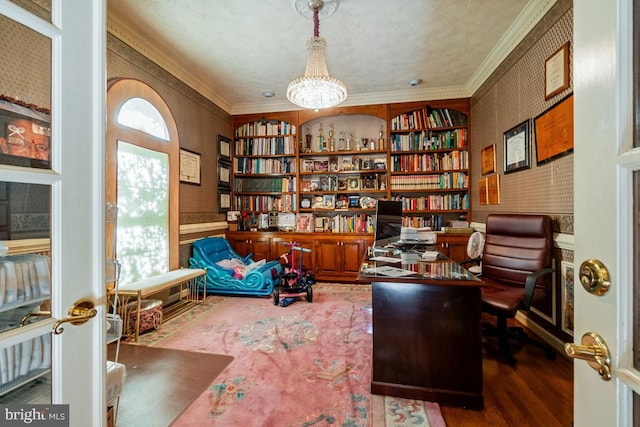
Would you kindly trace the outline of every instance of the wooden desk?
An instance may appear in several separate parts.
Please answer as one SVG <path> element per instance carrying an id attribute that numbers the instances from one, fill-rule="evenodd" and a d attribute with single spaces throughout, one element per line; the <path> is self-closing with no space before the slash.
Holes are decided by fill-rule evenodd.
<path id="1" fill-rule="evenodd" d="M 366 259 L 363 263 L 359 280 L 372 282 L 373 324 L 373 345 L 371 393 L 438 402 L 443 405 L 460 406 L 473 409 L 483 409 L 481 314 L 480 280 L 449 259 L 442 257 L 437 260 L 426 262 L 420 260 L 402 264 L 379 262 Z M 392 277 L 379 273 L 389 266 L 411 269 L 412 273 L 406 276 Z"/>

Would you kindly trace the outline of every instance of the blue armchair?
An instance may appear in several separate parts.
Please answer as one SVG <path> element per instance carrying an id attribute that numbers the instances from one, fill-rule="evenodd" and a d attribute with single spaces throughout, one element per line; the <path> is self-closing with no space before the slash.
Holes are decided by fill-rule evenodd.
<path id="1" fill-rule="evenodd" d="M 193 255 L 189 260 L 190 267 L 206 269 L 207 273 L 206 288 L 208 293 L 221 294 L 267 296 L 271 295 L 275 285 L 282 272 L 282 266 L 278 260 L 253 262 L 252 254 L 242 257 L 234 251 L 226 239 L 218 237 L 211 237 L 199 240 L 193 243 Z"/>

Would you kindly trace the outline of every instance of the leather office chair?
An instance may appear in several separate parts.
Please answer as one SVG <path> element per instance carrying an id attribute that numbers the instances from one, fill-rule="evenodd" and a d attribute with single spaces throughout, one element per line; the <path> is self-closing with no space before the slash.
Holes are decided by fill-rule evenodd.
<path id="1" fill-rule="evenodd" d="M 545 293 L 549 294 L 551 289 L 553 234 L 551 217 L 544 215 L 492 214 L 487 217 L 484 251 L 481 258 L 482 264 L 482 273 L 480 279 L 486 284 L 482 288 L 482 310 L 487 313 L 496 316 L 496 326 L 484 330 L 485 335 L 496 335 L 499 340 L 501 357 L 509 364 L 515 364 L 516 360 L 510 350 L 509 339 L 514 338 L 536 345 L 544 349 L 548 358 L 556 357 L 552 348 L 540 342 L 535 341 L 528 337 L 522 328 L 507 328 L 507 320 L 513 318 L 519 310 L 529 310 L 535 293 L 537 297 Z"/>

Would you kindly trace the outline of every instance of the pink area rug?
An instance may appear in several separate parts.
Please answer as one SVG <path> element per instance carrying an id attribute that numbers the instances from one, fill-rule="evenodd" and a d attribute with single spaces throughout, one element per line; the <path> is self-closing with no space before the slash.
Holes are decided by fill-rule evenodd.
<path id="1" fill-rule="evenodd" d="M 372 335 L 371 289 L 368 285 L 317 284 L 313 286 L 314 300 L 312 304 L 301 300 L 287 307 L 275 306 L 271 298 L 256 298 L 211 296 L 202 306 L 163 325 L 159 330 L 141 337 L 141 344 L 190 351 L 233 355 L 234 359 L 209 388 L 174 421 L 173 426 L 370 426 L 374 427 L 429 426 L 438 427 L 445 426 L 438 404 L 397 398 L 371 395 L 370 388 Z"/>

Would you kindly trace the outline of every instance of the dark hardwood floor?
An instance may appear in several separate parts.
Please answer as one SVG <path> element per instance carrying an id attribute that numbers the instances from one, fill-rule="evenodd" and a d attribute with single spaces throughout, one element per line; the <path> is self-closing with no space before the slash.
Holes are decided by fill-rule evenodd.
<path id="1" fill-rule="evenodd" d="M 483 389 L 485 402 L 484 409 L 479 411 L 452 407 L 441 407 L 447 427 L 465 426 L 489 426 L 493 427 L 506 426 L 542 426 L 547 427 L 560 426 L 571 427 L 573 418 L 573 362 L 559 353 L 555 360 L 547 359 L 542 350 L 531 345 L 525 345 L 516 349 L 515 355 L 519 362 L 514 367 L 498 361 L 492 353 L 486 353 L 483 362 Z"/>

